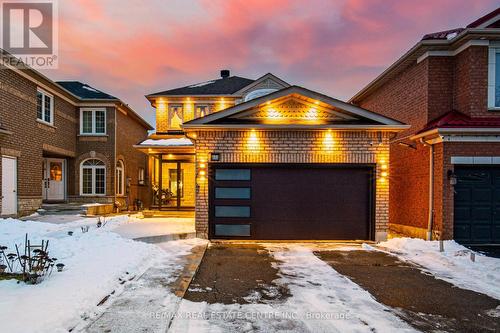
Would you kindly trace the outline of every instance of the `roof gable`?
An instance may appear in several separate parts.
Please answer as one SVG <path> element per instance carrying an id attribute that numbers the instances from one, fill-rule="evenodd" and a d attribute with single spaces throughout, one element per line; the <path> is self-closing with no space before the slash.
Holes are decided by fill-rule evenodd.
<path id="1" fill-rule="evenodd" d="M 259 106 L 252 108 L 248 111 L 242 112 L 229 117 L 233 121 L 237 120 L 265 124 L 289 123 L 300 124 L 325 124 L 333 122 L 342 122 L 355 121 L 360 119 L 344 113 L 336 111 L 330 107 L 317 105 L 299 97 L 300 96 L 291 95 L 268 103 L 263 106 Z"/>
<path id="2" fill-rule="evenodd" d="M 383 126 L 405 127 L 407 126 L 395 120 L 382 116 L 361 108 L 298 86 L 291 86 L 262 97 L 242 103 L 219 112 L 200 118 L 195 119 L 184 124 L 183 128 L 207 127 L 214 126 L 241 127 L 254 125 L 279 127 L 298 126 L 310 127 L 315 126 Z"/>
<path id="3" fill-rule="evenodd" d="M 274 89 L 279 90 L 290 86 L 291 85 L 282 80 L 273 74 L 271 73 L 267 73 L 259 78 L 249 85 L 244 87 L 235 93 L 237 95 L 244 95 L 256 90 L 261 89 Z"/>

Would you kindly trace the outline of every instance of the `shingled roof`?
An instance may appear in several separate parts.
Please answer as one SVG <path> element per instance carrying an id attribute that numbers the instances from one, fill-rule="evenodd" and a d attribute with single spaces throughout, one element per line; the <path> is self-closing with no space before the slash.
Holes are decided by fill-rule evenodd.
<path id="1" fill-rule="evenodd" d="M 161 96 L 171 96 L 186 95 L 190 96 L 201 95 L 230 95 L 253 83 L 256 80 L 235 76 L 217 79 L 178 88 L 168 90 L 148 95 L 146 97 Z"/>
<path id="2" fill-rule="evenodd" d="M 484 24 L 489 28 L 500 28 L 500 20 L 488 23 L 489 20 L 492 20 L 500 14 L 500 7 L 481 17 L 468 25 L 466 28 L 477 28 Z M 464 28 L 456 28 L 454 29 L 448 30 L 430 33 L 423 36 L 422 40 L 449 40 L 454 38 L 466 29 Z"/>
<path id="3" fill-rule="evenodd" d="M 426 132 L 433 129 L 440 128 L 500 128 L 500 118 L 494 117 L 471 117 L 455 110 L 453 110 L 429 122 L 423 129 L 418 132 L 418 134 Z"/>
<path id="4" fill-rule="evenodd" d="M 103 92 L 84 83 L 77 81 L 59 81 L 55 82 L 81 99 L 112 100 L 118 100 L 118 98 Z"/>

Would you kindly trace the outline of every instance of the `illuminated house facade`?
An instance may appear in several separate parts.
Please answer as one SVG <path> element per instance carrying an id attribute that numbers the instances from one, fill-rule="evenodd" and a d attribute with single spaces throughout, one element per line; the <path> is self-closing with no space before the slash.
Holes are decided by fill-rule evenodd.
<path id="1" fill-rule="evenodd" d="M 249 79 L 236 76 L 231 77 L 229 71 L 223 70 L 219 79 L 156 93 L 146 96 L 156 110 L 156 132 L 145 141 L 135 147 L 146 153 L 150 156 L 150 174 L 152 194 L 150 205 L 151 209 L 195 210 L 195 150 L 193 142 L 185 134 L 181 127 L 183 123 L 198 118 L 220 111 L 250 98 L 281 89 L 290 85 L 271 74 L 267 74 L 256 80 Z"/>
<path id="2" fill-rule="evenodd" d="M 152 209 L 195 209 L 197 237 L 216 239 L 313 239 L 318 240 L 349 239 L 380 240 L 386 238 L 389 212 L 389 139 L 407 128 L 405 124 L 305 88 L 290 85 L 272 74 L 267 74 L 256 80 L 230 76 L 228 71 L 222 71 L 219 79 L 146 96 L 157 110 L 157 132 L 135 147 L 150 155 L 151 182 L 153 189 Z"/>

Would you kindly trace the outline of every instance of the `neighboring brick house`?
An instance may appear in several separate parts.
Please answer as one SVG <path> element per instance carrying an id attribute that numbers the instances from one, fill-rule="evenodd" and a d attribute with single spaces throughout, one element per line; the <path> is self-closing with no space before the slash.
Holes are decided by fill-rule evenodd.
<path id="1" fill-rule="evenodd" d="M 423 238 L 444 239 L 455 239 L 460 242 L 474 244 L 500 244 L 500 114 L 500 8 L 465 27 L 426 35 L 412 48 L 378 77 L 352 98 L 351 103 L 409 124 L 411 128 L 401 133 L 391 141 L 390 229 L 396 233 Z"/>
<path id="2" fill-rule="evenodd" d="M 389 213 L 388 206 L 389 195 L 388 168 L 390 138 L 409 127 L 402 123 L 304 88 L 290 85 L 269 73 L 256 80 L 229 76 L 229 71 L 221 71 L 222 78 L 146 96 L 157 110 L 157 133 L 135 147 L 150 154 L 151 179 L 154 190 L 153 209 L 195 209 L 197 236 L 205 238 L 305 240 L 347 239 L 381 240 L 386 238 Z"/>
<path id="3" fill-rule="evenodd" d="M 144 196 L 147 165 L 147 156 L 132 148 L 134 144 L 145 139 L 152 127 L 120 100 L 80 82 L 54 82 L 33 69 L 19 69 L 5 63 L 0 65 L 0 147 L 1 151 L 0 174 L 0 216 L 26 215 L 40 208 L 43 202 L 91 202 L 110 203 L 121 202 L 121 208 L 132 207 L 135 200 Z M 2 56 L 11 56 L 2 51 Z"/>

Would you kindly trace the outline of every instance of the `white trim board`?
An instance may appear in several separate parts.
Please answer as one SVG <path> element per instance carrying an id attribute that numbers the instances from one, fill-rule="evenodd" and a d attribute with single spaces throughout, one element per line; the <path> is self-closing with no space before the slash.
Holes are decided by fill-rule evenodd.
<path id="1" fill-rule="evenodd" d="M 451 163 L 454 164 L 481 165 L 500 165 L 500 156 L 452 156 L 451 159 Z"/>
<path id="2" fill-rule="evenodd" d="M 474 46 L 489 46 L 490 42 L 487 40 L 470 40 L 458 48 L 454 50 L 434 50 L 428 51 L 423 54 L 419 57 L 417 59 L 417 64 L 421 62 L 430 56 L 454 56 L 460 53 L 465 50 L 469 47 Z"/>

